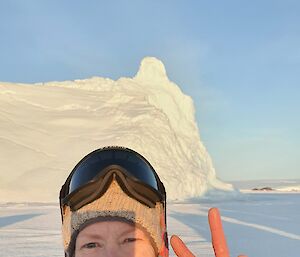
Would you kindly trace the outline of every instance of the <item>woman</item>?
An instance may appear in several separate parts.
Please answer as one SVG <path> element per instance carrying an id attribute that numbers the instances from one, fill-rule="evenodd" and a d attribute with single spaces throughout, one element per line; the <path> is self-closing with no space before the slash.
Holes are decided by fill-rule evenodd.
<path id="1" fill-rule="evenodd" d="M 64 244 L 65 256 L 70 257 L 94 257 L 98 256 L 105 257 L 110 256 L 119 257 L 168 257 L 168 240 L 166 224 L 166 194 L 164 186 L 150 163 L 142 156 L 133 150 L 122 147 L 105 147 L 89 154 L 77 164 L 68 177 L 60 192 L 60 202 L 62 221 L 62 231 Z M 221 224 L 220 216 L 217 209 L 210 209 L 209 218 L 212 234 L 212 239 L 216 257 L 229 257 Z M 187 257 L 194 256 L 183 243 L 178 236 L 172 236 L 170 241 L 176 255 L 180 257 Z"/>

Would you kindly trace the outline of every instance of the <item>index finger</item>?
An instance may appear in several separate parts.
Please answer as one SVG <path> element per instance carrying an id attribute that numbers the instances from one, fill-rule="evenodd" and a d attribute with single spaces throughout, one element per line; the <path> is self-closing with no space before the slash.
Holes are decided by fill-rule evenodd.
<path id="1" fill-rule="evenodd" d="M 229 257 L 229 252 L 226 241 L 222 225 L 220 214 L 218 209 L 216 208 L 211 208 L 208 214 L 210 229 L 211 230 L 212 242 L 215 254 L 216 257 Z"/>

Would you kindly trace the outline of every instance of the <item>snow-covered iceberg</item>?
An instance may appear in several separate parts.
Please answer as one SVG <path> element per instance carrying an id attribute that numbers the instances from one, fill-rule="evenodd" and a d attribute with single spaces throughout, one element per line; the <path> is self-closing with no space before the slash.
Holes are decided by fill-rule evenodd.
<path id="1" fill-rule="evenodd" d="M 192 98 L 184 94 L 177 85 L 169 80 L 163 63 L 154 57 L 148 57 L 142 60 L 140 68 L 135 77 L 131 78 L 121 78 L 115 81 L 107 78 L 95 77 L 89 79 L 70 81 L 27 84 L 0 83 L 0 201 L 56 201 L 60 187 L 71 170 L 80 159 L 93 150 L 108 145 L 117 145 L 126 146 L 139 152 L 147 158 L 158 172 L 166 187 L 168 199 L 184 199 L 203 195 L 207 190 L 214 189 L 229 191 L 233 190 L 231 184 L 226 184 L 216 178 L 216 174 L 212 161 L 199 136 L 199 131 L 195 119 L 195 110 Z"/>

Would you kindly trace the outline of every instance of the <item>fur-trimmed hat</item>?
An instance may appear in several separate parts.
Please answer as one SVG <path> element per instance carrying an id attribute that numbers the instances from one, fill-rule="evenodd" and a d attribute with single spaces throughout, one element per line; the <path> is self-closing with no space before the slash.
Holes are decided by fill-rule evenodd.
<path id="1" fill-rule="evenodd" d="M 164 224 L 162 224 L 164 213 L 163 205 L 157 202 L 155 207 L 151 208 L 128 196 L 119 185 L 116 180 L 113 180 L 106 192 L 101 197 L 73 212 L 69 206 L 63 206 L 63 216 L 62 233 L 65 253 L 69 257 L 74 257 L 76 239 L 79 232 L 88 225 L 103 220 L 110 220 L 115 218 L 119 220 L 130 222 L 142 227 L 150 236 L 151 240 L 154 244 L 156 253 L 159 253 L 163 246 L 163 242 Z"/>

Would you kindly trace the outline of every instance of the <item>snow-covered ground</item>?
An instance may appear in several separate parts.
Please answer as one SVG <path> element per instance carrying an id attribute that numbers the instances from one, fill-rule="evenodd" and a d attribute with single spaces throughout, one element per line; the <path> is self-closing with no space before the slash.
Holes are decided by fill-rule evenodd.
<path id="1" fill-rule="evenodd" d="M 181 236 L 197 257 L 202 256 L 208 257 L 213 256 L 210 240 L 210 234 L 207 219 L 207 212 L 209 208 L 215 206 L 220 208 L 225 232 L 232 257 L 236 256 L 240 253 L 246 253 L 250 257 L 281 257 L 298 256 L 300 247 L 300 194 L 271 194 L 260 193 L 256 194 L 243 194 L 240 198 L 224 201 L 212 200 L 192 202 L 168 203 L 168 225 L 169 235 L 176 233 Z M 1 203 L 0 208 L 0 250 L 1 256 L 12 257 L 28 257 L 63 256 L 63 252 L 60 231 L 60 216 L 58 204 L 52 203 L 37 204 L 31 203 Z M 174 256 L 172 250 L 170 256 Z"/>

